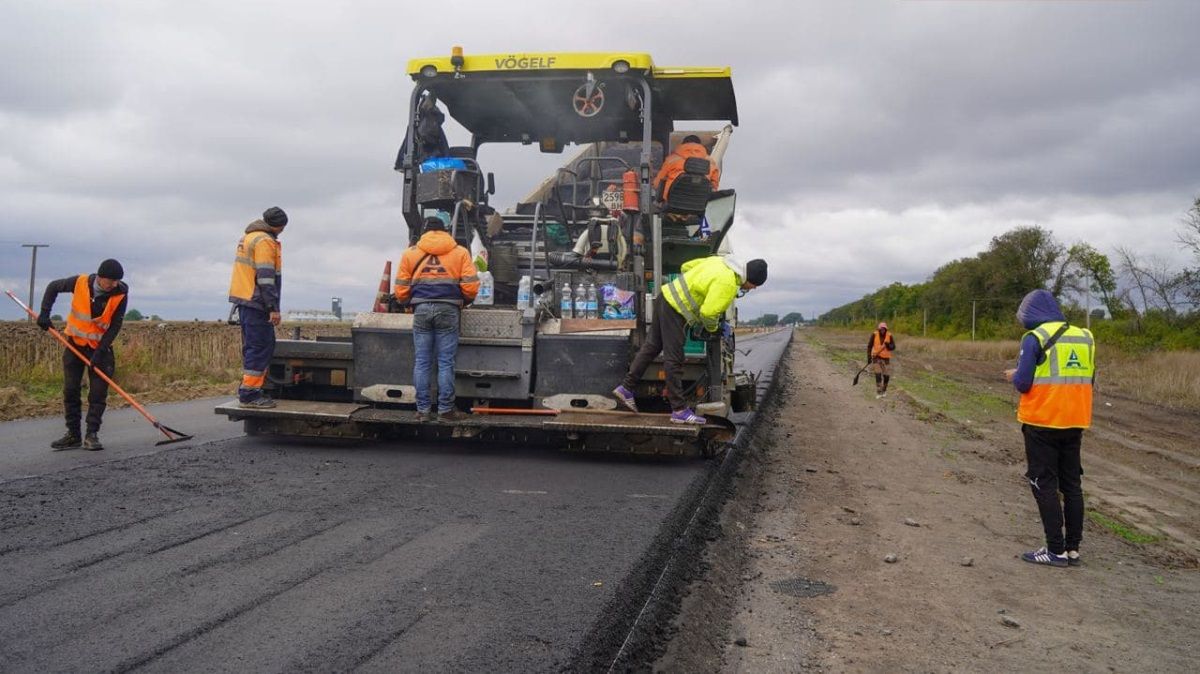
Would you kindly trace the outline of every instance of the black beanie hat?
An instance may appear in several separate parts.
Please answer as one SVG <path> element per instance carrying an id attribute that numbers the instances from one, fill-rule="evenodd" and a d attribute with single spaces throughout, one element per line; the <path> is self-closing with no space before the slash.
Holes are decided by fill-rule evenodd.
<path id="1" fill-rule="evenodd" d="M 748 262 L 746 266 L 747 274 L 746 281 L 756 286 L 760 286 L 764 284 L 767 278 L 767 264 L 765 260 L 759 259 L 755 259 Z"/>
<path id="2" fill-rule="evenodd" d="M 446 231 L 446 225 L 439 217 L 427 217 L 424 222 L 424 231 Z"/>
<path id="3" fill-rule="evenodd" d="M 280 207 L 272 207 L 264 211 L 262 216 L 265 223 L 270 226 L 275 227 L 282 227 L 287 225 L 288 221 L 288 216 Z"/>
<path id="4" fill-rule="evenodd" d="M 97 274 L 100 277 L 115 280 L 121 280 L 124 274 L 122 265 L 116 259 L 106 259 L 100 265 Z"/>

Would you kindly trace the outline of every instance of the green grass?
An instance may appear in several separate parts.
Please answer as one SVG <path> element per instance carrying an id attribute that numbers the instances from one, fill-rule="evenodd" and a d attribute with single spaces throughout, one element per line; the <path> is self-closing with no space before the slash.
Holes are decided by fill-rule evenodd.
<path id="1" fill-rule="evenodd" d="M 976 423 L 993 417 L 1010 417 L 1013 412 L 1012 402 L 1001 394 L 979 390 L 976 386 L 957 381 L 944 375 L 914 369 L 893 376 L 893 381 L 916 399 L 948 417 L 960 422 L 971 421 Z"/>
<path id="2" fill-rule="evenodd" d="M 1139 545 L 1153 543 L 1163 540 L 1164 536 L 1145 533 L 1132 526 L 1093 510 L 1089 510 L 1086 515 L 1090 520 L 1103 527 L 1127 542 Z"/>

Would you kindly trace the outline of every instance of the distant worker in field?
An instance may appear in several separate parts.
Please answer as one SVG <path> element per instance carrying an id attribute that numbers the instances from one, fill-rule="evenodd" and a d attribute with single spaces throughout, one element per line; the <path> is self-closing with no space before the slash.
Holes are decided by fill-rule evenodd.
<path id="1" fill-rule="evenodd" d="M 282 271 L 281 246 L 278 239 L 288 222 L 288 215 L 279 207 L 272 207 L 263 212 L 262 217 L 246 226 L 243 238 L 238 242 L 229 293 L 229 301 L 234 304 L 238 313 L 242 339 L 243 373 L 238 395 L 240 406 L 248 408 L 275 408 L 276 402 L 262 392 L 276 340 L 275 329 L 281 322 L 280 312 Z"/>
<path id="2" fill-rule="evenodd" d="M 888 329 L 886 322 L 879 322 L 876 331 L 872 332 L 867 345 L 867 358 L 875 377 L 876 382 L 877 398 L 885 397 L 890 380 L 891 372 L 891 357 L 896 348 L 894 336 Z"/>
<path id="3" fill-rule="evenodd" d="M 622 383 L 613 390 L 613 395 L 630 410 L 637 412 L 634 390 L 650 363 L 661 351 L 669 403 L 672 410 L 671 419 L 673 423 L 702 425 L 706 420 L 689 408 L 683 394 L 682 380 L 685 343 L 689 326 L 702 329 L 711 334 L 730 328 L 722 319 L 741 291 L 748 291 L 763 285 L 767 278 L 767 263 L 761 259 L 752 260 L 743 266 L 731 257 L 714 255 L 684 262 L 680 276 L 665 285 L 654 303 L 652 324 L 643 345 L 634 358 Z"/>
<path id="4" fill-rule="evenodd" d="M 653 182 L 653 188 L 661 201 L 666 201 L 671 186 L 680 175 L 684 173 L 686 159 L 695 158 L 707 160 L 709 164 L 709 169 L 707 175 L 713 190 L 719 189 L 720 170 L 717 166 L 716 162 L 711 159 L 707 150 L 697 135 L 687 135 L 664 161 Z"/>
<path id="5" fill-rule="evenodd" d="M 1024 561 L 1058 567 L 1081 565 L 1079 549 L 1082 538 L 1084 506 L 1081 478 L 1081 441 L 1083 432 L 1091 423 L 1095 366 L 1095 342 L 1089 330 L 1069 325 L 1051 292 L 1039 289 L 1026 294 L 1017 311 L 1017 318 L 1028 331 L 1022 339 L 1017 367 L 1006 371 L 1005 376 L 1021 394 L 1017 415 L 1022 425 L 1027 461 L 1026 475 L 1037 503 L 1045 534 L 1045 547 L 1021 555 Z"/>
<path id="6" fill-rule="evenodd" d="M 413 383 L 416 390 L 416 406 L 419 421 L 434 421 L 431 391 L 431 370 L 435 358 L 438 365 L 438 418 L 444 421 L 457 421 L 465 416 L 455 409 L 455 361 L 459 338 L 461 308 L 475 299 L 480 286 L 476 268 L 467 249 L 457 243 L 446 230 L 446 224 L 439 218 L 431 217 L 425 220 L 423 233 L 418 242 L 403 253 L 399 264 L 394 293 L 399 303 L 413 305 L 414 372 Z"/>
<path id="7" fill-rule="evenodd" d="M 68 348 L 63 351 L 63 398 L 67 432 L 63 437 L 51 443 L 53 449 L 81 448 L 94 451 L 104 449 L 98 435 L 107 402 L 108 383 L 97 374 L 97 370 L 112 378 L 115 373 L 115 357 L 111 346 L 122 326 L 128 303 L 128 287 L 123 281 L 123 268 L 117 260 L 107 259 L 101 263 L 96 274 L 72 276 L 53 281 L 46 287 L 36 325 L 45 330 L 52 328 L 51 311 L 59 293 L 72 293 L 72 300 L 63 334 L 91 363 L 91 368 Z M 80 430 L 82 413 L 81 396 L 82 376 L 88 369 L 88 411 L 86 421 L 86 435 L 81 437 Z"/>

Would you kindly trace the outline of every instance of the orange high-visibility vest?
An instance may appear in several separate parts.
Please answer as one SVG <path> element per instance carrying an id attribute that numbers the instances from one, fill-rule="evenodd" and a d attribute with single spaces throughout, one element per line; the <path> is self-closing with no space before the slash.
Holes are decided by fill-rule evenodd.
<path id="1" fill-rule="evenodd" d="M 111 294 L 100 317 L 93 318 L 91 289 L 88 274 L 78 275 L 73 294 L 71 306 L 64 332 L 79 346 L 86 346 L 94 349 L 98 347 L 101 339 L 111 324 L 112 319 L 125 294 Z"/>
<path id="2" fill-rule="evenodd" d="M 873 357 L 878 357 L 886 359 L 890 359 L 892 352 L 887 348 L 884 340 L 880 338 L 878 330 L 877 330 L 872 333 L 872 347 L 871 352 Z"/>
<path id="3" fill-rule="evenodd" d="M 1031 388 L 1021 395 L 1017 417 L 1022 423 L 1042 427 L 1060 429 L 1091 427 L 1095 346 L 1092 334 L 1086 329 L 1070 326 L 1046 353 L 1045 360 L 1036 367 Z M 1032 331 L 1040 345 L 1044 345 L 1049 338 L 1063 324 L 1059 321 L 1044 323 Z"/>

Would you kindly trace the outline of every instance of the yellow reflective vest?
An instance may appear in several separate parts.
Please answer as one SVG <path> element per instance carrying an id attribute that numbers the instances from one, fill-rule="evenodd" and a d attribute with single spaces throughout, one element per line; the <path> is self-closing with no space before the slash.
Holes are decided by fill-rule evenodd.
<path id="1" fill-rule="evenodd" d="M 663 286 L 664 298 L 668 304 L 684 317 L 689 325 L 698 325 L 711 332 L 718 330 L 720 319 L 733 303 L 743 282 L 740 275 L 723 256 L 715 255 L 688 261 L 681 266 L 682 275 Z"/>
<path id="2" fill-rule="evenodd" d="M 267 228 L 265 222 L 258 220 L 248 226 L 237 247 L 229 292 L 229 302 L 268 312 L 280 311 L 280 301 L 282 260 L 280 244 Z"/>
<path id="3" fill-rule="evenodd" d="M 1035 369 L 1031 388 L 1021 395 L 1018 411 L 1018 420 L 1029 425 L 1057 429 L 1088 428 L 1091 422 L 1093 398 L 1093 380 L 1095 372 L 1095 343 L 1091 332 L 1083 328 L 1070 326 L 1046 352 L 1045 358 Z M 1043 323 L 1029 333 L 1034 335 L 1041 347 L 1064 323 L 1060 321 Z"/>

